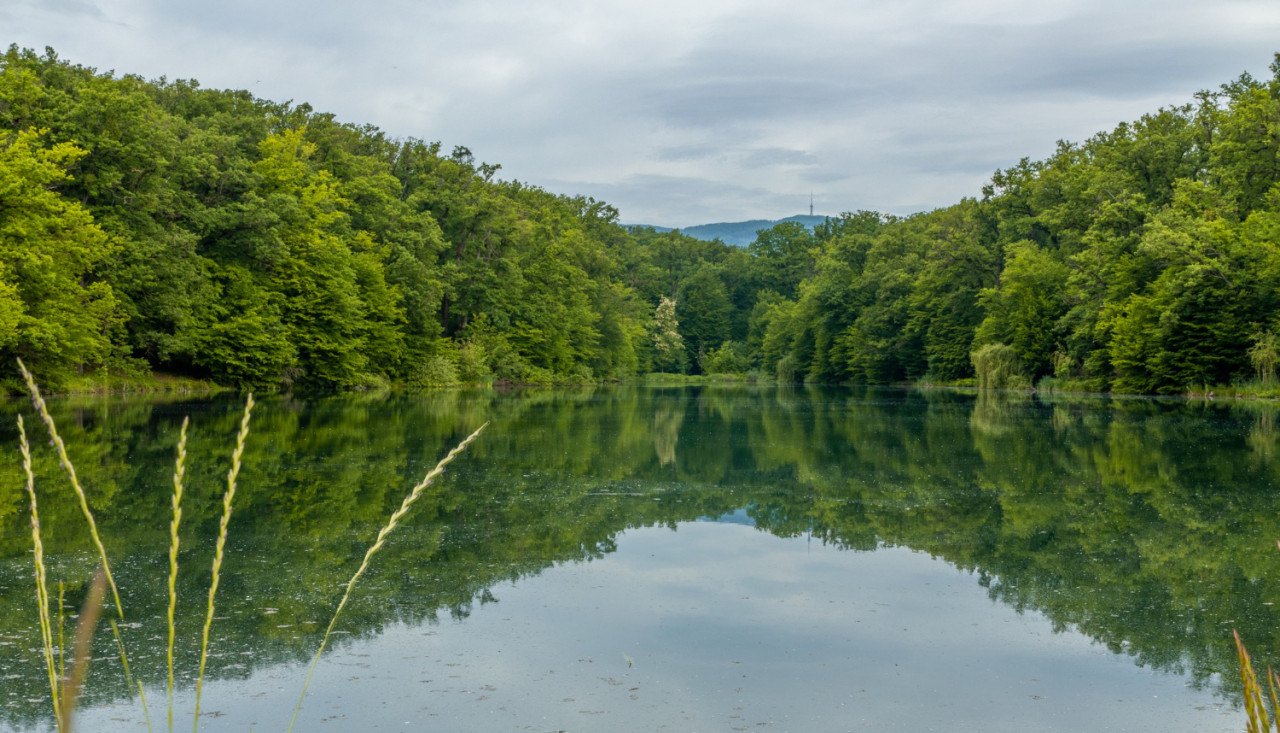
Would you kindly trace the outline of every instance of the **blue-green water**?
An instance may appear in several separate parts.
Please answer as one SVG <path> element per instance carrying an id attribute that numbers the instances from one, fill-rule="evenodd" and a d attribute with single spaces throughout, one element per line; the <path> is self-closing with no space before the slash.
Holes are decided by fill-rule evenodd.
<path id="1" fill-rule="evenodd" d="M 276 730 L 286 728 L 313 653 L 344 586 L 387 516 L 441 454 L 486 419 L 491 427 L 419 502 L 357 588 L 300 713 L 298 730 L 946 730 L 951 731 L 1242 730 L 1231 631 L 1237 628 L 1264 665 L 1280 651 L 1274 604 L 1280 571 L 1274 412 L 1260 405 L 997 397 L 931 392 L 726 387 L 379 395 L 263 400 L 256 410 L 232 525 L 203 700 L 201 730 Z M 129 654 L 146 687 L 154 725 L 165 728 L 165 574 L 173 452 L 182 415 L 193 418 L 179 585 L 178 720 L 190 726 L 192 685 L 222 486 L 241 405 L 233 399 L 176 402 L 62 401 L 54 406 L 99 521 L 123 596 Z M 48 687 L 39 656 L 28 524 L 12 415 L 28 405 L 6 405 L 0 486 L 0 729 L 51 729 Z M 37 485 L 52 579 L 66 581 L 68 614 L 77 609 L 94 562 L 79 513 L 48 445 L 37 441 Z M 145 730 L 141 703 L 128 693 L 108 635 L 100 635 L 79 722 L 82 730 Z"/>

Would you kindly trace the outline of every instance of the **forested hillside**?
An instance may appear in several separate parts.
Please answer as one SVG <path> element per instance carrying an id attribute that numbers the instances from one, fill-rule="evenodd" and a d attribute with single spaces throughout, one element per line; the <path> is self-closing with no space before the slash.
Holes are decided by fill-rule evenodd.
<path id="1" fill-rule="evenodd" d="M 971 375 L 977 363 L 979 384 L 1017 386 L 1051 376 L 1071 386 L 1134 392 L 1172 392 L 1256 377 L 1269 382 L 1275 374 L 1280 245 L 1280 57 L 1269 81 L 1243 76 L 1216 91 L 1198 93 L 1192 105 L 1160 110 L 1078 144 L 1060 143 L 1053 157 L 996 171 L 982 196 L 947 208 L 873 226 L 824 242 L 795 297 L 778 301 L 766 315 L 763 357 L 811 379 L 875 382 L 925 378 L 953 380 Z"/>
<path id="2" fill-rule="evenodd" d="M 544 384 L 622 379 L 649 371 L 752 373 L 772 379 L 836 382 L 958 381 L 976 376 L 983 386 L 1021 386 L 1049 377 L 1061 386 L 1155 393 L 1274 376 L 1280 267 L 1280 60 L 1265 82 L 1246 75 L 1181 107 L 1158 111 L 1077 144 L 1062 143 L 1052 157 L 996 171 L 981 197 L 905 218 L 859 211 L 811 229 L 790 221 L 762 231 L 746 250 L 666 232 L 622 228 L 609 205 L 498 178 L 499 166 L 476 162 L 467 148 L 391 138 L 372 126 L 342 122 L 310 108 L 177 81 L 118 76 L 12 46 L 0 59 L 0 360 L 22 359 L 51 387 L 85 374 L 163 372 L 258 388 L 342 389 L 391 384 L 430 386 L 498 381 Z"/>
<path id="3" fill-rule="evenodd" d="M 809 227 L 814 227 L 824 222 L 828 217 L 820 215 L 797 215 L 778 220 L 758 219 L 749 221 L 703 224 L 681 228 L 680 232 L 691 237 L 708 241 L 718 240 L 728 244 L 745 247 L 755 240 L 758 230 L 770 228 L 780 223 L 793 221 Z"/>

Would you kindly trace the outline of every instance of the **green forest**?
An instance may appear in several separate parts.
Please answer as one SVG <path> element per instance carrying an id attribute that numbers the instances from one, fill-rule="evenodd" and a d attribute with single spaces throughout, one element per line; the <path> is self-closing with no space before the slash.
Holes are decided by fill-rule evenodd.
<path id="1" fill-rule="evenodd" d="M 559 195 L 499 176 L 500 166 L 476 161 L 467 148 L 390 137 L 374 126 L 342 122 L 305 104 L 271 102 L 241 91 L 203 89 L 194 81 L 119 76 L 11 45 L 0 65 L 0 360 L 24 359 L 42 383 L 57 390 L 93 377 L 171 375 L 258 389 L 344 390 L 395 385 L 421 387 L 492 383 L 571 384 L 624 380 L 651 372 L 742 375 L 747 378 L 818 383 L 957 383 L 991 387 L 1170 393 L 1273 382 L 1280 349 L 1280 55 L 1266 81 L 1247 75 L 1079 143 L 1060 142 L 1053 156 L 996 170 L 979 195 L 938 210 L 900 217 L 865 211 L 844 214 L 812 229 L 790 221 L 762 231 L 746 249 L 620 224 L 618 210 L 592 198 Z M 0 384 L 16 392 L 16 374 Z"/>

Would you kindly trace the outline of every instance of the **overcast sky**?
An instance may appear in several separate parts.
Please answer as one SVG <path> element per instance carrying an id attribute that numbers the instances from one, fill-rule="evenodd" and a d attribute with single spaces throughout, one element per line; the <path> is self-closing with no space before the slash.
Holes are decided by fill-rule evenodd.
<path id="1" fill-rule="evenodd" d="M 554 192 L 594 196 L 619 208 L 622 222 L 678 226 L 806 214 L 812 193 L 818 214 L 867 209 L 906 215 L 977 195 L 995 169 L 1049 155 L 1058 139 L 1077 141 L 1250 72 L 1265 79 L 1280 44 L 1280 3 L 1275 0 L 672 0 L 361 0 L 0 0 L 2 40 L 39 50 L 51 45 L 62 58 L 103 71 L 196 79 L 207 88 L 245 88 L 261 98 L 305 102 L 349 122 L 374 124 L 392 135 L 467 146 L 480 161 L 501 164 L 500 177 L 533 183 Z"/>

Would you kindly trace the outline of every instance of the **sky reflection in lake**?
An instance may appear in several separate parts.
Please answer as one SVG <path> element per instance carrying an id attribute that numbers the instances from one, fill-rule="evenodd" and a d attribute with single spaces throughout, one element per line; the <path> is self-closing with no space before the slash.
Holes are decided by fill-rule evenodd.
<path id="1" fill-rule="evenodd" d="M 1055 633 L 1050 622 L 1035 612 L 1018 613 L 990 599 L 974 575 L 907 548 L 882 548 L 873 552 L 842 551 L 802 537 L 782 539 L 741 524 L 699 522 L 626 531 L 619 539 L 617 551 L 599 560 L 566 564 L 491 591 L 496 601 L 477 607 L 468 618 L 421 625 L 392 624 L 376 637 L 341 645 L 321 662 L 304 709 L 305 730 L 636 731 L 796 730 L 951 731 L 1237 731 L 1242 717 L 1210 692 L 1191 690 L 1181 676 L 1144 670 L 1077 632 Z M 260 670 L 247 680 L 215 682 L 206 689 L 203 708 L 215 715 L 209 730 L 276 730 L 286 726 L 300 669 L 291 665 Z M 122 709 L 108 708 L 84 716 L 88 730 L 121 729 Z"/>

